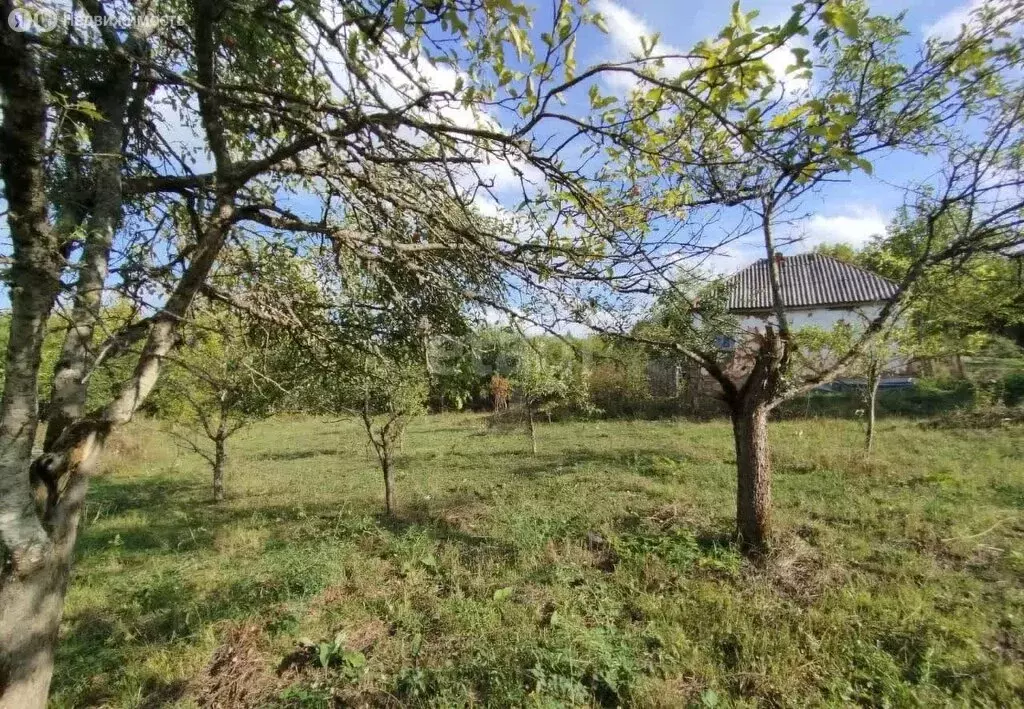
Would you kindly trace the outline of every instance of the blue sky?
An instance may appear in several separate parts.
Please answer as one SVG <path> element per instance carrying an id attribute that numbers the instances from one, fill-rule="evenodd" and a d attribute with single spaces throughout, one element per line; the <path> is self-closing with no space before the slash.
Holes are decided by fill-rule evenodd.
<path id="1" fill-rule="evenodd" d="M 805 250 L 817 244 L 843 242 L 861 245 L 883 230 L 905 197 L 899 187 L 927 176 L 935 164 L 903 154 L 876 161 L 873 177 L 854 174 L 845 182 L 824 186 L 820 192 L 805 199 L 799 211 L 807 216 L 789 227 L 787 237 L 804 237 L 804 241 L 787 247 L 791 253 Z M 659 50 L 684 52 L 702 39 L 716 35 L 729 19 L 731 0 L 591 0 L 591 7 L 606 16 L 607 35 L 586 27 L 577 38 L 577 59 L 580 67 L 599 62 L 628 59 L 631 53 L 640 51 L 639 35 L 661 34 Z M 883 5 L 876 1 L 873 10 L 893 14 L 906 11 L 905 27 L 912 33 L 906 43 L 908 56 L 917 49 L 928 35 L 953 36 L 981 0 L 893 0 Z M 761 256 L 764 248 L 753 240 L 746 244 L 734 244 L 707 265 L 720 272 L 734 271 Z M 744 10 L 759 10 L 758 24 L 777 24 L 787 20 L 794 0 L 748 0 L 741 5 Z M 510 172 L 498 166 L 493 169 L 496 184 L 497 199 L 505 209 L 513 209 L 518 199 L 518 182 Z M 190 143 L 198 140 L 191 128 L 175 124 L 173 117 L 167 117 L 170 140 Z M 429 76 L 431 84 L 455 84 L 456 70 L 432 68 Z M 5 223 L 0 226 L 0 252 L 10 252 Z M 549 0 L 535 0 L 539 23 L 546 14 Z M 7 293 L 0 293 L 0 308 L 8 306 Z M 780 69 L 793 62 L 779 56 Z M 612 85 L 609 90 L 626 90 Z"/>
<path id="2" fill-rule="evenodd" d="M 873 177 L 855 174 L 845 182 L 823 186 L 820 193 L 807 198 L 802 205 L 806 217 L 790 227 L 792 236 L 804 237 L 803 242 L 789 246 L 790 252 L 798 252 L 820 243 L 846 242 L 860 245 L 882 230 L 904 200 L 904 192 L 898 187 L 927 176 L 935 168 L 924 160 L 903 154 L 876 161 Z M 638 45 L 637 35 L 659 33 L 662 51 L 674 48 L 684 51 L 702 39 L 713 36 L 729 21 L 731 0 L 592 0 L 592 6 L 607 18 L 608 34 L 583 33 L 577 50 L 581 65 L 607 60 L 625 59 Z M 973 9 L 981 4 L 981 0 L 894 0 L 886 3 L 872 2 L 872 11 L 892 15 L 905 12 L 905 26 L 911 34 L 905 42 L 908 58 L 929 35 L 951 36 L 956 34 Z M 749 0 L 740 4 L 743 10 L 759 10 L 758 24 L 778 24 L 789 17 L 793 0 Z M 712 264 L 715 270 L 729 272 L 760 256 L 758 244 L 735 247 Z"/>

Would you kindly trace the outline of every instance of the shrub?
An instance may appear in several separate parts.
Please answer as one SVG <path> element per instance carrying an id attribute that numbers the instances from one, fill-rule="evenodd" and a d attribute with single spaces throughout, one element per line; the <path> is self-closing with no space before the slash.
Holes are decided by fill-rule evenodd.
<path id="1" fill-rule="evenodd" d="M 1024 402 L 1024 372 L 1008 373 L 1002 380 L 1003 403 L 1008 406 L 1015 406 Z"/>

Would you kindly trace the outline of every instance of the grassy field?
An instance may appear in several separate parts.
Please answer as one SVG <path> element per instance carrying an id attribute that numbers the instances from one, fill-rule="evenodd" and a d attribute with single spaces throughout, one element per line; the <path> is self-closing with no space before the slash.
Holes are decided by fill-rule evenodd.
<path id="1" fill-rule="evenodd" d="M 541 425 L 537 457 L 522 434 L 489 431 L 480 415 L 447 415 L 424 418 L 408 432 L 399 475 L 400 518 L 383 518 L 382 483 L 355 424 L 280 418 L 245 432 L 234 441 L 226 503 L 211 505 L 207 470 L 147 423 L 136 424 L 106 474 L 93 485 L 63 628 L 53 694 L 55 707 L 220 706 L 604 706 L 1011 705 L 1024 703 L 1024 438 L 1021 429 L 963 432 L 930 430 L 908 421 L 884 420 L 872 458 L 860 453 L 861 427 L 845 420 L 789 421 L 773 424 L 779 550 L 763 567 L 743 562 L 731 543 L 734 465 L 730 430 L 724 422 L 584 422 Z"/>

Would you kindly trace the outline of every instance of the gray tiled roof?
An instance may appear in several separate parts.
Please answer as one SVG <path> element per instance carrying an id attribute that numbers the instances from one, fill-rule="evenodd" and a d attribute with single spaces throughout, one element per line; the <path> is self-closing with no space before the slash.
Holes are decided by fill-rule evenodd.
<path id="1" fill-rule="evenodd" d="M 889 299 L 896 293 L 897 287 L 894 282 L 858 267 L 824 255 L 808 253 L 783 258 L 781 265 L 782 298 L 786 307 L 821 307 L 879 302 Z M 729 310 L 764 310 L 773 308 L 767 259 L 763 259 L 730 277 Z"/>

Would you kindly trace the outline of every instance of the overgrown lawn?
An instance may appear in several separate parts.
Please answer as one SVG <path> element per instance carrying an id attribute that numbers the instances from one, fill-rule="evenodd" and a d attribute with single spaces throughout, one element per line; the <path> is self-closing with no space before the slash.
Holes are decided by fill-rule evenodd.
<path id="1" fill-rule="evenodd" d="M 925 429 L 909 421 L 884 420 L 871 458 L 860 452 L 862 427 L 846 420 L 790 421 L 773 424 L 778 552 L 760 567 L 743 561 L 732 544 L 734 472 L 731 432 L 726 422 L 582 422 L 541 425 L 537 457 L 523 433 L 490 431 L 481 415 L 426 417 L 407 432 L 398 480 L 401 515 L 394 520 L 383 517 L 383 483 L 356 424 L 299 418 L 268 421 L 232 440 L 226 503 L 210 504 L 209 471 L 150 424 L 136 424 L 108 472 L 93 484 L 63 628 L 53 692 L 55 706 L 466 706 L 737 706 L 1019 704 L 1024 701 L 1024 439 L 1021 428 L 965 432 Z"/>

